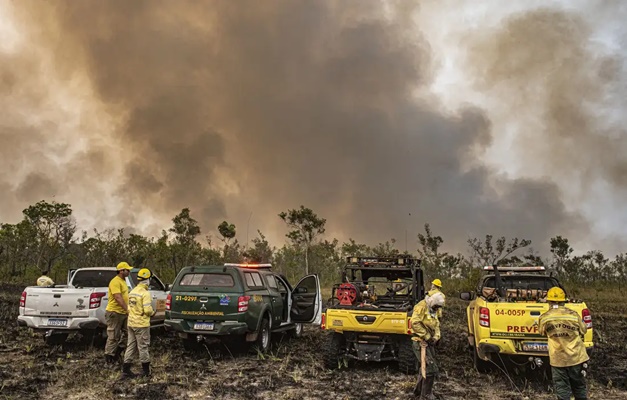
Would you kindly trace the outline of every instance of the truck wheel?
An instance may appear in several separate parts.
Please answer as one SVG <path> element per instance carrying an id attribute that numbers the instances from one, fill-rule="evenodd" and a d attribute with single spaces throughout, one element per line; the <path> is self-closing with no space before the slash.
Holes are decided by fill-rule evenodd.
<path id="1" fill-rule="evenodd" d="M 324 366 L 328 369 L 335 369 L 340 367 L 340 361 L 343 359 L 345 342 L 344 336 L 340 333 L 334 332 L 327 337 L 327 343 L 323 350 L 323 358 Z"/>
<path id="2" fill-rule="evenodd" d="M 299 338 L 302 336 L 303 332 L 303 324 L 299 323 L 296 323 L 294 328 L 289 330 L 288 332 L 289 332 L 290 337 L 295 338 Z"/>
<path id="3" fill-rule="evenodd" d="M 189 337 L 183 339 L 182 342 L 184 350 L 188 351 L 193 352 L 197 351 L 199 348 L 198 342 L 195 335 L 189 335 Z"/>
<path id="4" fill-rule="evenodd" d="M 56 345 L 60 345 L 66 342 L 67 339 L 69 335 L 68 333 L 55 333 L 49 334 L 45 333 L 43 337 L 45 344 L 52 346 Z"/>
<path id="5" fill-rule="evenodd" d="M 268 318 L 264 316 L 261 323 L 258 333 L 256 342 L 255 343 L 257 349 L 263 353 L 267 353 L 270 348 L 271 340 L 271 335 L 270 326 Z"/>
<path id="6" fill-rule="evenodd" d="M 482 359 L 479 357 L 477 348 L 474 346 L 472 346 L 473 361 L 475 369 L 480 373 L 487 373 L 491 371 L 492 367 L 491 363 Z"/>
<path id="7" fill-rule="evenodd" d="M 414 374 L 418 372 L 418 361 L 413 350 L 411 337 L 403 338 L 399 343 L 398 356 L 398 366 L 401 372 L 407 374 Z"/>

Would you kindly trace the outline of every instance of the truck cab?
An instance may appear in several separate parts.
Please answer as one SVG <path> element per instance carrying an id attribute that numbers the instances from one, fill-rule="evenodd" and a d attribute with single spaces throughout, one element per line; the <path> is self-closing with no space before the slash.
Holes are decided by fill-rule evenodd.
<path id="1" fill-rule="evenodd" d="M 213 266 L 193 266 L 182 269 L 176 278 L 166 302 L 166 329 L 177 332 L 187 346 L 210 337 L 223 339 L 231 337 L 244 337 L 247 342 L 255 343 L 262 352 L 268 352 L 270 345 L 271 333 L 287 331 L 296 337 L 301 336 L 304 323 L 321 324 L 322 303 L 319 278 L 315 274 L 304 276 L 294 288 L 284 276 L 273 271 L 271 264 L 240 264 L 228 263 L 223 265 Z"/>
<path id="2" fill-rule="evenodd" d="M 553 287 L 563 287 L 555 277 L 545 274 L 545 266 L 485 266 L 485 274 L 481 279 L 474 293 L 470 292 L 461 293 L 460 297 L 469 302 L 467 309 L 468 342 L 476 369 L 480 372 L 487 372 L 495 362 L 509 359 L 518 364 L 529 364 L 533 369 L 548 364 L 548 339 L 538 333 L 538 318 L 550 309 L 546 297 L 548 290 Z M 583 342 L 589 351 L 594 347 L 593 342 L 592 317 L 589 309 L 583 301 L 567 298 L 566 306 L 579 314 L 588 329 Z"/>

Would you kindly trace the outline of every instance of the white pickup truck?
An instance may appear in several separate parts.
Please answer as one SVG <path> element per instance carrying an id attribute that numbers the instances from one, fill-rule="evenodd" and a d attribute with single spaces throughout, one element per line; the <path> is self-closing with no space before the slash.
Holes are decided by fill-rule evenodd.
<path id="1" fill-rule="evenodd" d="M 65 341 L 70 333 L 79 332 L 87 337 L 106 337 L 106 331 L 105 312 L 108 301 L 108 286 L 110 281 L 117 273 L 116 268 L 85 268 L 68 271 L 68 285 L 56 285 L 52 287 L 29 286 L 22 292 L 19 308 L 18 325 L 30 328 L 36 331 L 45 332 L 44 339 L 47 343 L 56 343 Z M 165 302 L 171 285 L 166 285 L 154 274 L 151 279 L 149 289 L 151 293 L 153 306 L 156 311 L 150 322 L 153 327 L 162 325 L 165 318 Z M 136 285 L 138 268 L 134 268 L 126 280 L 130 292 Z"/>

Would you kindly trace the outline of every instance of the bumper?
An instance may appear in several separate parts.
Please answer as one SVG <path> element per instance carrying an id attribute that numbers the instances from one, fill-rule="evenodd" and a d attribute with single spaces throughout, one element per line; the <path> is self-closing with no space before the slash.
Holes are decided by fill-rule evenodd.
<path id="1" fill-rule="evenodd" d="M 67 318 L 67 326 L 48 325 L 48 321 L 49 317 L 28 316 L 20 315 L 17 319 L 18 326 L 31 328 L 32 329 L 47 330 L 70 331 L 90 330 L 105 326 L 96 318 Z M 60 319 L 56 318 L 50 317 L 50 319 Z"/>
<path id="2" fill-rule="evenodd" d="M 480 358 L 487 360 L 490 354 L 500 353 L 501 355 L 512 356 L 524 356 L 545 357 L 549 356 L 548 352 L 541 352 L 525 351 L 519 350 L 516 342 L 512 340 L 487 338 L 489 339 L 482 339 L 478 346 L 478 353 Z M 588 354 L 592 354 L 595 345 L 591 342 L 584 342 Z M 533 339 L 528 341 L 534 341 Z"/>
<path id="3" fill-rule="evenodd" d="M 214 322 L 214 330 L 195 330 L 194 325 L 196 321 L 192 320 L 176 319 L 166 319 L 164 323 L 166 330 L 180 332 L 202 335 L 216 336 L 245 334 L 250 332 L 247 324 L 243 322 L 231 321 Z"/>

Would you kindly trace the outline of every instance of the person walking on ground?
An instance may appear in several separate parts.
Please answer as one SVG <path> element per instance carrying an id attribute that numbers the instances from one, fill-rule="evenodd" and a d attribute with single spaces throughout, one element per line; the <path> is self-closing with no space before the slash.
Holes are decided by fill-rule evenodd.
<path id="1" fill-rule="evenodd" d="M 54 286 L 54 281 L 48 276 L 48 272 L 49 271 L 46 270 L 42 271 L 42 276 L 39 277 L 36 282 L 37 286 L 44 287 L 49 287 Z"/>
<path id="2" fill-rule="evenodd" d="M 129 297 L 128 336 L 128 340 L 124 360 L 122 377 L 125 378 L 136 376 L 131 370 L 132 362 L 138 355 L 143 369 L 141 376 L 147 377 L 150 376 L 150 356 L 149 352 L 150 340 L 150 319 L 155 313 L 152 305 L 150 293 L 148 289 L 150 281 L 152 275 L 149 269 L 143 268 L 137 274 L 138 285 L 130 292 Z"/>
<path id="3" fill-rule="evenodd" d="M 428 296 L 414 307 L 411 319 L 411 326 L 413 331 L 412 344 L 413 350 L 418 360 L 420 360 L 420 371 L 414 393 L 416 395 L 420 394 L 420 399 L 434 399 L 432 392 L 435 379 L 439 373 L 439 370 L 435 356 L 435 347 L 441 336 L 438 312 L 445 305 L 445 296 L 440 292 Z M 425 359 L 424 363 L 425 369 L 423 372 L 423 351 Z"/>
<path id="4" fill-rule="evenodd" d="M 547 294 L 547 300 L 551 309 L 539 317 L 539 334 L 548 337 L 549 356 L 554 387 L 558 400 L 570 400 L 572 393 L 576 400 L 587 400 L 587 392 L 585 379 L 587 366 L 589 359 L 582 337 L 587 333 L 586 327 L 578 313 L 565 307 L 566 297 L 564 290 L 559 287 L 552 287 Z"/>
<path id="5" fill-rule="evenodd" d="M 107 328 L 107 340 L 105 348 L 105 359 L 108 364 L 113 364 L 118 360 L 124 349 L 126 338 L 126 328 L 128 312 L 128 287 L 126 280 L 133 268 L 125 262 L 120 262 L 117 266 L 117 275 L 110 281 L 108 289 L 108 303 L 106 308 L 105 317 Z"/>

